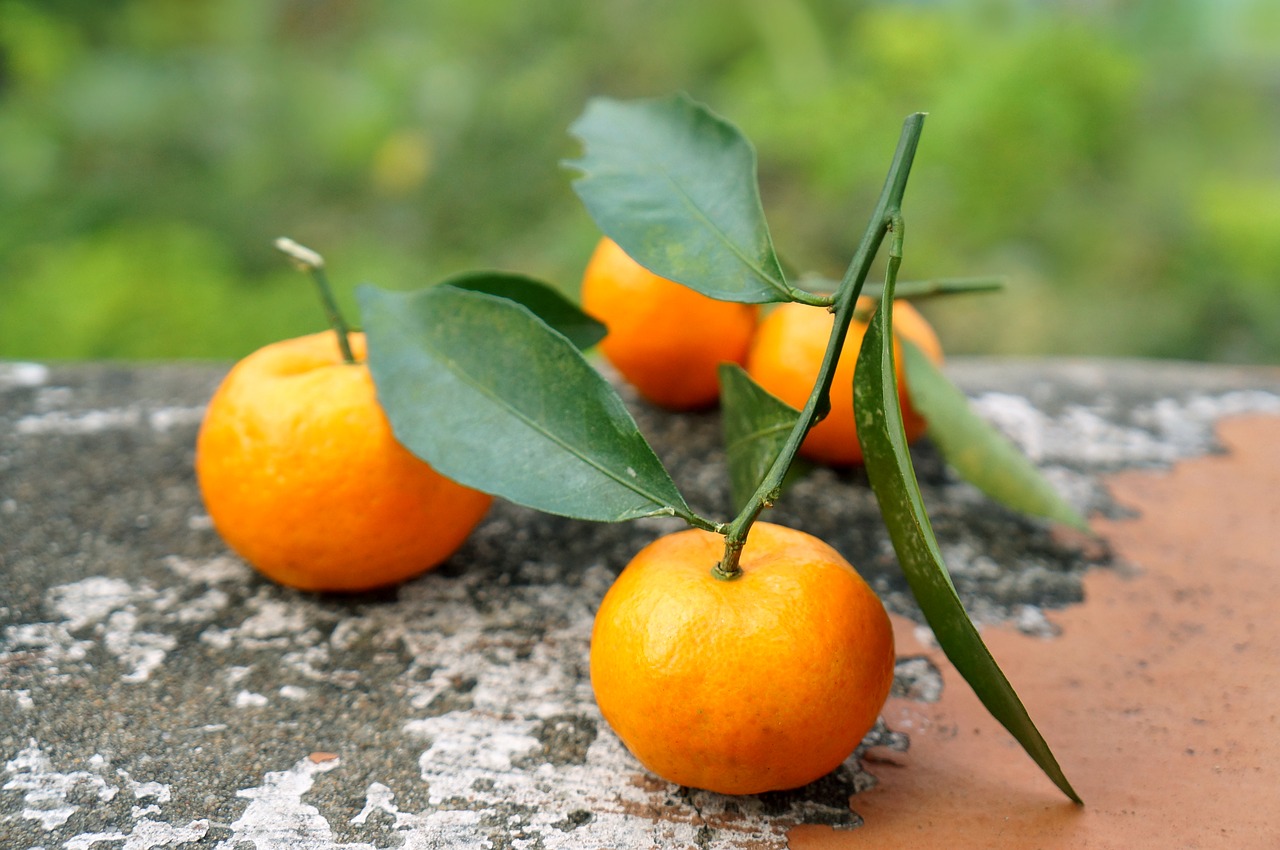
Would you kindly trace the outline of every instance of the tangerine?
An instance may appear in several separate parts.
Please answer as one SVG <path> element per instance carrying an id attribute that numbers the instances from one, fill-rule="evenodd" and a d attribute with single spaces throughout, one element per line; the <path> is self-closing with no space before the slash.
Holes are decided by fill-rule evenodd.
<path id="1" fill-rule="evenodd" d="M 643 397 L 656 405 L 673 410 L 691 410 L 714 405 L 719 394 L 718 367 L 721 362 L 744 363 L 757 322 L 757 306 L 717 300 L 649 271 L 626 254 L 612 239 L 602 237 L 585 268 L 581 291 L 582 309 L 606 325 L 608 332 L 599 347 L 606 358 Z"/>
<path id="2" fill-rule="evenodd" d="M 747 360 L 746 370 L 761 387 L 796 408 L 803 407 L 816 381 L 835 318 L 828 309 L 791 302 L 778 305 L 760 323 Z M 869 322 L 859 317 L 875 308 L 873 299 L 862 297 L 849 327 L 830 389 L 831 412 L 809 431 L 799 451 L 802 456 L 829 465 L 851 465 L 864 459 L 856 431 L 853 397 L 853 381 L 856 359 Z M 908 302 L 895 299 L 893 311 L 895 365 L 899 399 L 908 443 L 922 436 L 928 424 L 912 406 L 904 373 L 900 338 L 912 341 L 936 364 L 942 364 L 942 347 L 935 332 L 924 317 Z"/>
<path id="3" fill-rule="evenodd" d="M 395 584 L 438 565 L 456 550 L 487 511 L 492 497 L 448 480 L 397 442 L 380 404 L 366 363 L 364 334 L 351 333 L 348 338 L 357 363 L 344 362 L 335 332 L 324 332 L 267 345 L 237 363 L 221 383 L 208 406 L 197 438 L 196 471 L 204 502 L 215 527 L 227 544 L 264 575 L 282 584 L 306 590 L 354 592 Z"/>
<path id="4" fill-rule="evenodd" d="M 723 552 L 723 536 L 697 529 L 665 535 L 638 552 L 606 594 L 595 618 L 590 655 L 591 682 L 602 714 L 629 750 L 649 769 L 670 782 L 727 794 L 746 794 L 797 787 L 816 780 L 844 762 L 876 720 L 892 685 L 894 666 L 893 634 L 886 611 L 875 593 L 839 553 L 810 534 L 759 521 L 753 525 L 740 558 L 741 573 L 731 581 L 715 578 L 711 571 Z"/>

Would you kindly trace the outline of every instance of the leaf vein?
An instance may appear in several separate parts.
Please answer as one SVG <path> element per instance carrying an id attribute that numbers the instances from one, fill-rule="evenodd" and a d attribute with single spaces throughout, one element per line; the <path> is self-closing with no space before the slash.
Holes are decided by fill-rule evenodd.
<path id="1" fill-rule="evenodd" d="M 729 248 L 732 253 L 749 269 L 762 279 L 779 294 L 787 295 L 789 290 L 785 283 L 776 279 L 751 258 L 747 256 L 722 228 L 716 223 L 691 194 L 686 191 L 680 183 L 662 164 L 658 162 L 657 166 L 661 175 L 666 179 L 696 217 L 704 222 Z"/>
<path id="2" fill-rule="evenodd" d="M 431 349 L 440 363 L 472 389 L 506 410 L 530 429 L 613 481 L 663 509 L 679 512 L 680 506 L 669 504 L 670 500 L 658 497 L 612 470 L 602 462 L 579 450 L 537 420 L 486 386 L 467 371 L 461 362 L 436 349 Z"/>

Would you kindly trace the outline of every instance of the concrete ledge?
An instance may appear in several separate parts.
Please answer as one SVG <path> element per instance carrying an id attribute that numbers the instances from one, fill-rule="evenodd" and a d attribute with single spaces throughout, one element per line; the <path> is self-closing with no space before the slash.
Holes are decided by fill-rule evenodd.
<path id="1" fill-rule="evenodd" d="M 203 512 L 191 469 L 194 433 L 223 365 L 56 365 L 0 363 L 0 784 L 0 845 L 17 848 L 290 847 L 784 847 L 795 825 L 857 826 L 857 793 L 875 784 L 875 772 L 853 759 L 831 776 L 798 791 L 735 799 L 669 786 L 642 771 L 604 725 L 594 706 L 585 667 L 592 612 L 614 575 L 640 546 L 673 526 L 663 520 L 594 526 L 500 504 L 447 566 L 376 597 L 332 598 L 295 593 L 262 580 L 224 549 Z M 1019 442 L 1079 508 L 1105 518 L 1123 516 L 1100 476 L 1121 469 L 1164 465 L 1218 450 L 1213 427 L 1223 415 L 1280 411 L 1280 369 L 1112 361 L 961 361 L 949 368 L 983 413 Z M 979 619 L 1047 637 L 1056 631 L 1045 610 L 1080 602 L 1085 572 L 1113 567 L 1109 548 L 999 509 L 953 476 L 926 444 L 917 450 L 918 470 L 944 551 L 966 603 Z M 769 518 L 809 530 L 843 550 L 903 619 L 916 616 L 862 475 L 818 469 L 796 484 Z M 727 514 L 717 415 L 672 416 L 635 404 L 637 418 L 693 506 L 711 516 Z M 915 658 L 900 664 L 900 693 L 934 699 L 940 682 L 935 665 Z M 902 751 L 908 736 L 880 727 L 867 743 Z"/>

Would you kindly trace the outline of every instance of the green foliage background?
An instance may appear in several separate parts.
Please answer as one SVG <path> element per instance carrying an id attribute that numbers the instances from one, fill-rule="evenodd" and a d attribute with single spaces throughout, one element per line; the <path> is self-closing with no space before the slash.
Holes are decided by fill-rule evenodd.
<path id="1" fill-rule="evenodd" d="M 323 328 L 323 315 L 306 282 L 269 247 L 283 233 L 323 251 L 353 316 L 352 284 L 362 279 L 401 289 L 420 286 L 469 268 L 504 268 L 546 277 L 572 294 L 597 234 L 558 163 L 578 152 L 565 130 L 591 95 L 648 96 L 684 89 L 742 127 L 759 149 L 764 200 L 781 253 L 797 268 L 838 277 L 863 226 L 906 113 L 931 112 L 909 194 L 905 278 L 993 273 L 1007 276 L 1006 292 L 947 301 L 929 309 L 951 351 L 1159 356 L 1280 363 L 1280 5 L 1270 0 L 1136 0 L 1130 2 L 743 0 L 520 3 L 488 0 L 372 4 L 346 0 L 0 0 L 0 357 L 235 357 L 276 338 Z"/>

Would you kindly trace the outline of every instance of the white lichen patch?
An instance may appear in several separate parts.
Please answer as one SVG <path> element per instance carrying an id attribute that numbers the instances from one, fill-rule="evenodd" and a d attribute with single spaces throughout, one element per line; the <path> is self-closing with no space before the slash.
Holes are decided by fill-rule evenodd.
<path id="1" fill-rule="evenodd" d="M 93 645 L 93 641 L 78 639 L 71 634 L 63 623 L 31 623 L 5 626 L 0 632 L 0 667 L 28 666 L 39 670 L 43 678 L 52 684 L 65 680 L 71 674 L 71 670 L 83 663 Z"/>
<path id="2" fill-rule="evenodd" d="M 157 803 L 167 803 L 172 799 L 171 787 L 161 782 L 139 782 L 132 779 L 126 771 L 120 771 L 127 787 L 137 801 L 143 802 L 150 801 Z"/>
<path id="3" fill-rule="evenodd" d="M 233 703 L 236 708 L 254 708 L 263 707 L 269 704 L 268 698 L 261 694 L 245 690 L 236 693 Z"/>
<path id="4" fill-rule="evenodd" d="M 170 604 L 171 597 L 145 585 L 135 587 L 120 579 L 105 577 L 91 577 L 77 582 L 52 588 L 46 596 L 49 607 L 64 618 L 63 627 L 69 632 L 78 632 L 90 626 L 102 645 L 126 670 L 120 680 L 131 683 L 146 681 L 154 670 L 162 664 L 167 653 L 177 645 L 173 635 L 145 630 L 140 626 L 139 608 L 162 609 Z"/>
<path id="5" fill-rule="evenodd" d="M 397 819 L 397 826 L 403 816 L 396 807 L 394 801 L 394 793 L 388 786 L 375 782 L 366 789 L 366 803 L 360 812 L 349 821 L 353 824 L 360 825 L 365 823 L 373 812 L 380 811 L 391 815 Z"/>
<path id="6" fill-rule="evenodd" d="M 292 638 L 306 631 L 310 622 L 305 608 L 262 594 L 248 601 L 253 613 L 242 621 L 235 630 L 238 638 L 247 643 L 257 641 L 269 642 L 258 646 L 287 645 Z M 278 644 L 270 641 L 279 638 L 284 639 L 283 643 Z"/>
<path id="7" fill-rule="evenodd" d="M 202 406 L 174 407 L 170 406 L 150 410 L 147 414 L 147 423 L 152 430 L 163 433 L 176 428 L 199 425 L 203 418 L 206 408 Z"/>
<path id="8" fill-rule="evenodd" d="M 49 378 L 49 368 L 43 364 L 24 362 L 14 362 L 12 363 L 0 363 L 0 390 L 21 387 L 37 387 L 46 383 Z"/>
<path id="9" fill-rule="evenodd" d="M 124 833 L 116 831 L 104 832 L 83 833 L 66 840 L 62 845 L 65 850 L 87 850 L 100 843 L 125 841 L 127 837 Z"/>
<path id="10" fill-rule="evenodd" d="M 57 845 L 70 850 L 86 850 L 107 844 L 122 843 L 121 850 L 149 850 L 174 847 L 202 839 L 209 831 L 208 820 L 198 820 L 179 826 L 151 817 L 161 813 L 161 804 L 170 802 L 171 792 L 168 786 L 157 782 L 136 782 L 123 769 L 112 772 L 106 758 L 96 754 L 87 760 L 88 770 L 59 771 L 40 744 L 34 740 L 5 765 L 5 771 L 10 777 L 0 789 L 22 793 L 23 797 L 22 818 L 37 822 L 43 830 L 50 833 L 62 828 L 77 811 L 112 802 L 124 787 L 140 802 L 149 801 L 150 805 L 132 807 L 131 823 L 116 825 L 113 829 L 80 833 L 60 838 Z M 0 835 L 4 834 L 3 821 L 0 817 Z"/>
<path id="11" fill-rule="evenodd" d="M 280 697 L 293 701 L 304 701 L 309 695 L 309 691 L 305 688 L 294 685 L 285 685 L 279 688 Z"/>
<path id="12" fill-rule="evenodd" d="M 91 434 L 108 430 L 133 429 L 141 424 L 143 416 L 141 410 L 136 408 L 114 408 L 74 413 L 56 410 L 44 413 L 28 415 L 18 420 L 14 426 L 16 433 L 27 436 L 52 434 L 67 435 Z"/>
<path id="13" fill-rule="evenodd" d="M 112 612 L 105 625 L 104 646 L 129 671 L 120 678 L 123 682 L 135 683 L 147 680 L 153 671 L 162 664 L 166 656 L 177 644 L 176 638 L 169 634 L 140 631 L 137 626 L 138 618 L 132 610 Z"/>
<path id="14" fill-rule="evenodd" d="M 47 435 L 84 435 L 116 430 L 131 430 L 146 425 L 152 432 L 165 433 L 175 428 L 198 424 L 203 416 L 204 407 L 169 407 L 149 408 L 136 407 L 109 408 L 75 412 L 53 409 L 24 416 L 14 423 L 15 432 L 24 436 Z M 46 401 L 44 407 L 56 406 Z"/>
<path id="15" fill-rule="evenodd" d="M 182 826 L 142 817 L 137 818 L 121 850 L 154 850 L 158 848 L 174 848 L 199 841 L 207 835 L 211 823 L 205 819 L 198 819 Z"/>
<path id="16" fill-rule="evenodd" d="M 117 577 L 91 576 L 79 581 L 52 587 L 44 594 L 45 609 L 55 618 L 47 621 L 6 625 L 0 633 L 0 663 L 18 663 L 35 668 L 52 681 L 61 681 L 87 662 L 88 653 L 98 645 L 120 665 L 120 680 L 128 684 L 146 682 L 164 663 L 169 654 L 177 645 L 177 638 L 169 631 L 171 626 L 212 621 L 230 606 L 230 598 L 224 590 L 174 586 L 159 590 L 146 583 L 133 584 Z M 181 563 L 170 564 L 180 576 L 184 569 L 195 582 L 230 580 L 245 575 L 243 567 L 226 558 L 224 563 L 215 562 L 200 567 Z M 279 628 L 264 624 L 274 616 L 269 614 L 254 629 Z"/>
<path id="17" fill-rule="evenodd" d="M 334 619 L 331 615 L 324 614 L 318 606 L 306 600 L 292 599 L 287 601 L 280 599 L 276 588 L 263 585 L 252 597 L 242 601 L 235 612 L 237 621 L 229 625 L 212 626 L 201 633 L 200 640 L 220 650 L 237 650 L 250 652 L 276 650 L 293 651 L 315 647 L 322 642 L 321 632 L 313 625 L 319 619 Z"/>
<path id="18" fill-rule="evenodd" d="M 72 631 L 77 631 L 88 625 L 99 623 L 107 618 L 114 611 L 124 608 L 141 596 L 153 597 L 154 593 L 148 590 L 139 595 L 131 584 L 121 579 L 95 576 L 77 582 L 52 588 L 46 595 L 46 600 L 53 611 L 64 618 L 66 627 Z"/>
<path id="19" fill-rule="evenodd" d="M 192 623 L 202 623 L 211 621 L 230 606 L 230 596 L 225 592 L 215 587 L 198 596 L 184 601 L 175 613 L 176 621 L 183 624 Z"/>
<path id="20" fill-rule="evenodd" d="M 164 558 L 164 564 L 179 577 L 189 583 L 213 585 L 230 582 L 241 583 L 252 577 L 252 570 L 241 561 L 230 556 L 219 556 L 202 562 L 173 555 Z"/>
<path id="21" fill-rule="evenodd" d="M 1166 464 L 1207 453 L 1215 446 L 1214 426 L 1222 417 L 1247 413 L 1280 413 L 1280 395 L 1261 391 L 1240 391 L 1213 395 L 1195 395 L 1185 399 L 1167 398 L 1133 410 L 1130 424 L 1117 424 L 1112 410 L 1074 405 L 1053 416 L 1041 411 L 1026 397 L 1002 393 L 985 393 L 972 401 L 975 411 L 1012 439 L 1030 459 L 1041 465 L 1070 465 L 1098 470 L 1154 464 Z"/>
<path id="22" fill-rule="evenodd" d="M 208 514 L 195 514 L 187 518 L 187 526 L 189 530 L 200 532 L 214 530 L 214 525 L 212 519 Z"/>
<path id="23" fill-rule="evenodd" d="M 118 787 L 109 784 L 100 772 L 80 770 L 66 772 L 58 771 L 36 741 L 30 741 L 27 747 L 6 763 L 5 770 L 12 777 L 2 786 L 3 790 L 21 792 L 23 796 L 22 818 L 38 821 L 47 832 L 64 824 L 81 806 L 68 800 L 74 792 L 78 800 L 94 798 L 100 802 L 110 802 L 118 792 Z M 99 768 L 105 763 L 100 755 L 90 758 L 90 766 Z"/>
<path id="24" fill-rule="evenodd" d="M 316 775 L 337 768 L 341 760 L 333 759 L 318 762 L 304 757 L 288 770 L 267 773 L 261 786 L 238 791 L 237 796 L 250 801 L 242 815 L 230 825 L 233 835 L 216 845 L 216 850 L 240 850 L 246 842 L 257 850 L 272 850 L 288 846 L 297 850 L 329 850 L 340 847 L 344 850 L 375 850 L 371 844 L 338 844 L 330 824 L 314 806 L 302 802 L 302 796 L 311 789 Z"/>

